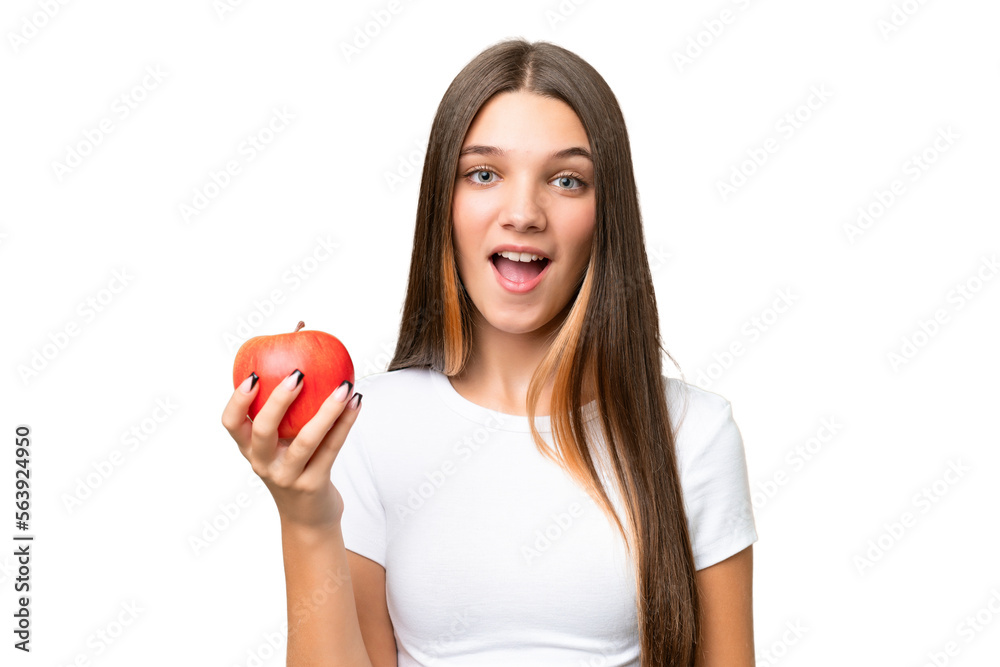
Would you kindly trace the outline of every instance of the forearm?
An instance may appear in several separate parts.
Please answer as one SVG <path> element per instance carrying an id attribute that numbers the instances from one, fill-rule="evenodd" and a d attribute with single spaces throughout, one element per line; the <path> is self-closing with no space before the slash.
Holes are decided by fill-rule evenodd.
<path id="1" fill-rule="evenodd" d="M 282 544 L 288 608 L 288 640 L 287 667 L 372 667 L 361 634 L 346 551 L 340 526 L 322 533 L 282 523 Z"/>

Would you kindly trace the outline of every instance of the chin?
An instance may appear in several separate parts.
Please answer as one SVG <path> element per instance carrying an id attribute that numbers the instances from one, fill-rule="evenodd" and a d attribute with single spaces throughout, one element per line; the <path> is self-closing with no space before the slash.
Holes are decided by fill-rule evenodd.
<path id="1" fill-rule="evenodd" d="M 545 323 L 534 308 L 528 309 L 494 304 L 484 309 L 476 305 L 481 325 L 489 327 L 506 333 L 515 334 L 529 333 L 537 329 Z"/>
<path id="2" fill-rule="evenodd" d="M 545 324 L 536 318 L 532 317 L 502 316 L 494 317 L 484 318 L 489 326 L 499 331 L 509 334 L 525 334 L 533 332 Z"/>
<path id="3" fill-rule="evenodd" d="M 482 318 L 488 326 L 508 334 L 526 334 L 536 332 L 553 323 L 553 319 L 558 317 L 559 312 L 548 312 L 540 313 L 534 309 L 520 309 L 508 307 L 497 306 L 487 310 L 488 315 L 483 315 Z"/>

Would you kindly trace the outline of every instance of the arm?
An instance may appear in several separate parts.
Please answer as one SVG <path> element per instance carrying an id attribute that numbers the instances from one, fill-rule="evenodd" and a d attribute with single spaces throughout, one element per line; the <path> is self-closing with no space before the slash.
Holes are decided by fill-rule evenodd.
<path id="1" fill-rule="evenodd" d="M 331 467 L 361 409 L 361 393 L 349 399 L 351 384 L 345 380 L 323 403 L 317 412 L 292 439 L 278 439 L 278 427 L 287 409 L 302 389 L 304 376 L 297 368 L 273 389 L 254 420 L 249 419 L 248 408 L 260 388 L 254 372 L 238 386 L 223 413 L 222 422 L 276 502 L 281 523 L 282 549 L 286 581 L 288 628 L 287 666 L 292 667 L 320 666 L 372 667 L 362 636 L 341 525 L 344 502 L 331 480 Z"/>
<path id="2" fill-rule="evenodd" d="M 288 614 L 288 638 L 287 667 L 334 665 L 349 667 L 372 667 L 362 636 L 355 601 L 347 553 L 339 525 L 327 531 L 317 531 L 282 522 L 282 547 L 285 571 Z"/>
<path id="3" fill-rule="evenodd" d="M 397 647 L 392 623 L 387 604 L 386 589 L 386 573 L 382 565 L 348 549 L 347 556 L 352 578 L 357 611 L 365 646 L 373 667 L 397 667 Z"/>
<path id="4" fill-rule="evenodd" d="M 752 601 L 752 545 L 725 560 L 696 572 L 696 578 L 701 604 L 701 635 L 695 663 L 696 667 L 754 667 L 755 663 L 753 634 Z"/>

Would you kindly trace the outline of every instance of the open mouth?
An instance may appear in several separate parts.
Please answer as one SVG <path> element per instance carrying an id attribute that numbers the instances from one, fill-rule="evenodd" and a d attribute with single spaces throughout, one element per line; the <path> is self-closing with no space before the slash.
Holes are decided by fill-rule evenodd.
<path id="1" fill-rule="evenodd" d="M 535 256 L 536 260 L 526 253 L 504 252 L 492 255 L 491 260 L 501 276 L 512 283 L 523 284 L 531 282 L 541 274 L 549 262 L 548 258 Z"/>

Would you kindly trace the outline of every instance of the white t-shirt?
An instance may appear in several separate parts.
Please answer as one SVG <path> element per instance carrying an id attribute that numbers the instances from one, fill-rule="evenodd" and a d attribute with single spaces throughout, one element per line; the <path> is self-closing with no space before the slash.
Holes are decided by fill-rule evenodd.
<path id="1" fill-rule="evenodd" d="M 399 667 L 442 665 L 480 666 L 543 665 L 550 667 L 639 666 L 639 644 L 634 567 L 617 527 L 561 467 L 538 452 L 525 417 L 498 413 L 465 399 L 439 371 L 410 368 L 359 378 L 354 389 L 364 394 L 364 406 L 332 468 L 331 479 L 345 500 L 342 528 L 346 548 L 385 566 L 387 605 L 394 629 Z M 667 378 L 667 398 L 676 433 L 676 450 L 696 569 L 709 567 L 757 541 L 742 439 L 727 399 L 674 378 Z M 547 443 L 553 443 L 548 416 L 535 418 L 536 427 Z M 584 417 L 596 431 L 596 401 L 584 407 Z M 624 521 L 616 488 L 604 484 Z"/>

